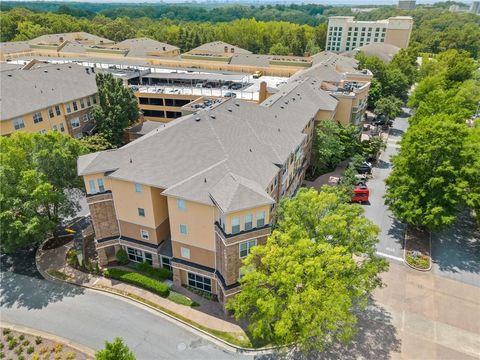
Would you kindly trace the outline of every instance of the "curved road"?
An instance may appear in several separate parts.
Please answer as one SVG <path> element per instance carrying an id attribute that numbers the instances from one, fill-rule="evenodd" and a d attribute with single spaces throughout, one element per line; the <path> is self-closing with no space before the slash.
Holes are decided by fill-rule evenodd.
<path id="1" fill-rule="evenodd" d="M 103 348 L 105 340 L 111 340 L 116 336 L 122 337 L 139 360 L 166 359 L 244 359 L 253 358 L 227 352 L 159 313 L 150 309 L 114 296 L 66 284 L 53 283 L 43 279 L 36 270 L 31 258 L 32 253 L 16 255 L 16 260 L 2 255 L 1 263 L 2 267 L 0 297 L 1 321 L 22 325 L 66 338 L 96 350 Z"/>

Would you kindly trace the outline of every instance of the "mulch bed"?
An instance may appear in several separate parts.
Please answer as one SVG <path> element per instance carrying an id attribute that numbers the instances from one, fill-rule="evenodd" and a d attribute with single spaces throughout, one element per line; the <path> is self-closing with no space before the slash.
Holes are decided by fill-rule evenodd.
<path id="1" fill-rule="evenodd" d="M 405 260 L 407 264 L 414 268 L 418 270 L 429 270 L 431 267 L 431 245 L 430 234 L 428 231 L 416 228 L 409 226 L 407 226 L 405 238 Z"/>

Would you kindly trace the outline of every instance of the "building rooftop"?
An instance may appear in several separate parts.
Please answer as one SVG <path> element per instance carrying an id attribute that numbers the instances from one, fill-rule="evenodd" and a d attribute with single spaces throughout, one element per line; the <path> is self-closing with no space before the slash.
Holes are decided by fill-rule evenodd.
<path id="1" fill-rule="evenodd" d="M 365 55 L 372 56 L 377 56 L 385 62 L 389 63 L 393 58 L 400 50 L 400 48 L 394 45 L 389 44 L 385 43 L 371 43 L 347 52 L 341 54 L 344 56 L 354 58 L 357 53 L 362 51 Z"/>
<path id="2" fill-rule="evenodd" d="M 114 41 L 85 32 L 72 32 L 68 33 L 63 33 L 43 35 L 33 39 L 29 41 L 30 44 L 41 45 L 39 44 L 50 45 L 59 45 L 65 41 L 76 42 L 76 43 L 96 45 L 103 44 L 113 44 Z"/>
<path id="3" fill-rule="evenodd" d="M 121 42 L 115 44 L 114 47 L 115 48 L 128 50 L 127 57 L 138 57 L 157 56 L 162 53 L 173 51 L 177 51 L 181 50 L 178 47 L 174 46 L 148 38 L 135 38 L 133 39 L 128 39 Z"/>
<path id="4" fill-rule="evenodd" d="M 34 112 L 48 107 L 95 94 L 97 90 L 95 79 L 95 74 L 87 73 L 85 67 L 74 64 L 51 64 L 53 65 L 33 67 L 28 70 L 14 69 L 2 71 L 0 73 L 1 100 L 0 119 L 4 120 L 13 118 Z"/>
<path id="5" fill-rule="evenodd" d="M 196 53 L 203 52 L 220 54 L 227 53 L 225 50 L 226 46 L 228 49 L 228 54 L 237 54 L 241 53 L 246 54 L 251 54 L 251 52 L 242 48 L 226 43 L 222 41 L 215 41 L 213 42 L 205 43 L 189 51 L 190 52 L 194 52 Z M 233 52 L 230 50 L 233 48 Z"/>

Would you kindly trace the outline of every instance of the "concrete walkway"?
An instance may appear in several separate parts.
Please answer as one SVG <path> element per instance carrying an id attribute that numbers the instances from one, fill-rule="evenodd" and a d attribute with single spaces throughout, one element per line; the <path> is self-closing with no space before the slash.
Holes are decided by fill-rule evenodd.
<path id="1" fill-rule="evenodd" d="M 140 288 L 101 276 L 85 273 L 71 267 L 66 264 L 65 259 L 66 254 L 70 247 L 67 245 L 54 249 L 44 251 L 40 250 L 37 256 L 37 267 L 44 277 L 53 278 L 48 274 L 50 269 L 60 271 L 69 277 L 68 282 L 74 283 L 78 285 L 90 288 L 102 290 L 107 290 L 125 295 L 132 294 L 180 316 L 210 329 L 231 333 L 235 336 L 242 338 L 246 338 L 244 331 L 239 325 L 221 318 L 210 315 L 195 308 L 178 304 Z"/>

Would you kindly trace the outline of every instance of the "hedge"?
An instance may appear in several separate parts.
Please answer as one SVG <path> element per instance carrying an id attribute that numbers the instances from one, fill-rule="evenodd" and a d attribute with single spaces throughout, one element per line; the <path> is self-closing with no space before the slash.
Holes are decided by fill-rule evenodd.
<path id="1" fill-rule="evenodd" d="M 159 295 L 163 297 L 168 297 L 170 292 L 169 288 L 166 284 L 153 279 L 147 276 L 137 273 L 114 268 L 108 269 L 103 274 L 108 278 L 122 281 L 145 289 Z"/>
<path id="2" fill-rule="evenodd" d="M 137 264 L 137 270 L 147 276 L 149 276 L 158 280 L 163 281 L 161 280 L 171 279 L 172 277 L 172 272 L 166 269 L 162 268 L 155 268 L 151 265 L 145 262 Z"/>

